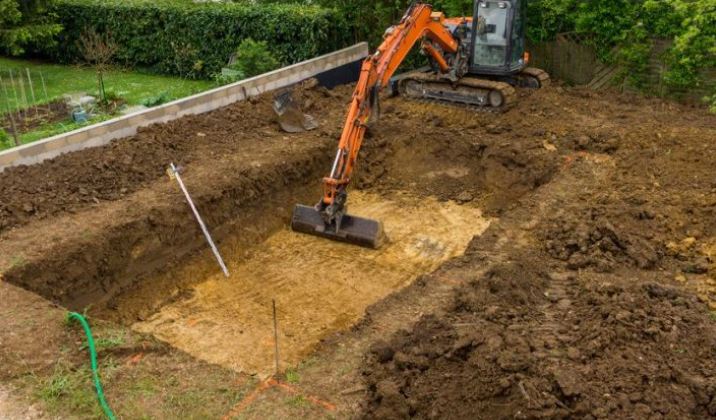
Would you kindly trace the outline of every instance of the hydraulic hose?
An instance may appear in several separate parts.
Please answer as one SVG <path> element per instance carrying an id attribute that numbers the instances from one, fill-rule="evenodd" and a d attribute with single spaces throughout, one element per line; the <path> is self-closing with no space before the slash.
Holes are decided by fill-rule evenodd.
<path id="1" fill-rule="evenodd" d="M 88 348 L 90 353 L 91 365 L 94 383 L 99 403 L 106 416 L 111 420 L 116 420 L 116 418 L 106 401 L 99 376 L 97 362 L 97 355 L 94 341 L 89 324 L 83 315 L 74 312 L 70 313 L 69 312 L 67 317 L 69 321 L 76 320 L 82 325 L 87 338 Z"/>

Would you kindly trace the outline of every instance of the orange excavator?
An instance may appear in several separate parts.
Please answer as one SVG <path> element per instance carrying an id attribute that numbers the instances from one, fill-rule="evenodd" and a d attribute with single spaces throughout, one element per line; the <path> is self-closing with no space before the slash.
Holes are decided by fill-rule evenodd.
<path id="1" fill-rule="evenodd" d="M 386 87 L 408 98 L 440 101 L 501 111 L 508 109 L 515 100 L 515 87 L 539 88 L 549 83 L 549 77 L 544 71 L 528 67 L 529 55 L 525 50 L 526 0 L 475 0 L 473 17 L 447 18 L 428 4 L 416 2 L 411 5 L 400 22 L 386 31 L 382 45 L 364 61 L 330 173 L 323 181 L 323 197 L 316 206 L 296 205 L 292 219 L 292 230 L 372 248 L 379 247 L 384 236 L 381 222 L 346 214 L 347 191 L 368 123 L 377 117 L 379 109 L 379 94 Z M 430 69 L 411 72 L 390 80 L 419 39 L 422 51 L 430 61 Z"/>

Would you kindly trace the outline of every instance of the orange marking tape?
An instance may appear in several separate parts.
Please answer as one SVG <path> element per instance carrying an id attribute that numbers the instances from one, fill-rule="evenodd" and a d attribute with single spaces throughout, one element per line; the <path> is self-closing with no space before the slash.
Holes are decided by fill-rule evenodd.
<path id="1" fill-rule="evenodd" d="M 232 418 L 238 416 L 242 412 L 262 393 L 273 386 L 276 383 L 274 379 L 270 378 L 265 381 L 261 383 L 246 397 L 229 411 L 221 420 L 229 420 Z"/>
<path id="2" fill-rule="evenodd" d="M 302 395 L 308 400 L 314 404 L 320 406 L 329 411 L 335 411 L 336 407 L 334 404 L 324 401 L 312 396 L 303 394 L 297 389 L 289 385 L 284 383 L 278 382 L 277 386 L 283 389 L 292 394 Z"/>
<path id="3" fill-rule="evenodd" d="M 127 365 L 134 364 L 136 365 L 137 364 L 143 359 L 144 355 L 143 353 L 139 353 L 135 355 L 128 359 L 127 364 Z"/>
<path id="4" fill-rule="evenodd" d="M 272 378 L 270 378 L 259 384 L 247 397 L 246 397 L 229 411 L 221 420 L 228 420 L 239 415 L 252 403 L 253 403 L 260 394 L 274 387 L 295 395 L 303 395 L 308 401 L 329 411 L 335 411 L 337 407 L 334 404 L 324 401 L 312 396 L 302 394 L 299 390 L 287 384 L 279 382 Z"/>

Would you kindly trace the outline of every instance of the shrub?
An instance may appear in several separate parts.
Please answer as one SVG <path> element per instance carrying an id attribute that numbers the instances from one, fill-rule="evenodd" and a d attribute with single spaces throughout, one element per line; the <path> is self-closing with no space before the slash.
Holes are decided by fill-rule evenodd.
<path id="1" fill-rule="evenodd" d="M 229 73 L 223 71 L 214 75 L 213 80 L 217 86 L 221 86 L 237 82 L 246 78 L 245 75 L 238 71 L 233 71 Z"/>
<path id="2" fill-rule="evenodd" d="M 26 48 L 33 49 L 39 45 L 50 44 L 54 41 L 53 37 L 62 30 L 62 26 L 56 23 L 54 15 L 47 11 L 51 5 L 51 0 L 36 0 L 32 1 L 10 0 L 0 0 L 0 52 L 12 55 L 20 55 L 26 52 Z"/>
<path id="3" fill-rule="evenodd" d="M 528 34 L 533 41 L 553 40 L 557 33 L 574 31 L 589 35 L 592 43 L 601 59 L 610 62 L 618 62 L 625 69 L 624 74 L 629 84 L 646 90 L 650 88 L 647 74 L 650 69 L 649 60 L 652 56 L 654 38 L 673 40 L 673 46 L 663 53 L 668 69 L 663 76 L 667 86 L 682 89 L 698 85 L 704 69 L 716 67 L 716 0 L 615 0 L 611 2 L 583 0 L 531 0 L 529 4 L 529 25 Z"/>
<path id="4" fill-rule="evenodd" d="M 350 37 L 345 18 L 337 10 L 316 6 L 289 4 L 197 3 L 167 0 L 57 0 L 54 11 L 65 29 L 59 36 L 59 45 L 44 52 L 59 62 L 75 62 L 80 55 L 75 43 L 82 32 L 89 29 L 102 33 L 111 33 L 118 47 L 114 62 L 132 67 L 146 67 L 156 72 L 174 74 L 192 78 L 206 78 L 220 71 L 243 40 L 249 38 L 266 42 L 267 47 L 281 64 L 290 64 L 347 46 Z"/>
<path id="5" fill-rule="evenodd" d="M 271 71 L 279 67 L 279 62 L 268 48 L 268 44 L 264 41 L 255 41 L 250 38 L 243 41 L 237 49 L 235 62 L 229 67 L 240 72 L 245 77 L 251 77 Z"/>
<path id="6" fill-rule="evenodd" d="M 214 75 L 214 80 L 218 86 L 233 83 L 247 78 L 266 73 L 281 66 L 268 47 L 267 43 L 263 41 L 255 41 L 249 38 L 243 41 L 235 53 L 234 61 L 220 72 Z"/>
<path id="7" fill-rule="evenodd" d="M 5 148 L 11 147 L 12 146 L 12 142 L 9 135 L 8 134 L 3 128 L 0 128 L 0 149 Z"/>
<path id="8" fill-rule="evenodd" d="M 172 99 L 168 91 L 163 91 L 156 95 L 151 96 L 142 100 L 142 105 L 149 107 L 159 106 L 172 100 Z"/>
<path id="9" fill-rule="evenodd" d="M 714 94 L 710 96 L 706 96 L 704 99 L 705 103 L 709 106 L 709 108 L 712 113 L 716 113 L 716 91 Z"/>

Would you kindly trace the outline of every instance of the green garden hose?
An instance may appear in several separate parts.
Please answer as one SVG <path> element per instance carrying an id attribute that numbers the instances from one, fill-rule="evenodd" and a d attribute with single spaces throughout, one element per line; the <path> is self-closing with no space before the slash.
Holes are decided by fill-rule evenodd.
<path id="1" fill-rule="evenodd" d="M 68 320 L 75 320 L 79 321 L 83 328 L 87 338 L 88 346 L 90 352 L 91 366 L 94 382 L 99 403 L 105 414 L 110 420 L 114 420 L 116 419 L 111 409 L 107 404 L 99 376 L 97 362 L 97 355 L 94 341 L 90 327 L 84 316 L 80 314 L 72 312 L 73 313 L 68 313 Z"/>

